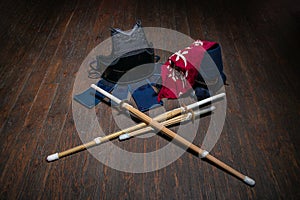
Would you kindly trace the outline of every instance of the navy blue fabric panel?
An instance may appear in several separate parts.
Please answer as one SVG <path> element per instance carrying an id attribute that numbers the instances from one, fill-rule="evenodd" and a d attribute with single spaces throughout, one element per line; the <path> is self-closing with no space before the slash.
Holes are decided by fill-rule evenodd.
<path id="1" fill-rule="evenodd" d="M 82 93 L 74 96 L 74 100 L 75 100 L 86 107 L 91 109 L 92 108 L 99 103 L 105 98 L 102 94 L 96 91 L 92 88 L 90 88 L 88 89 Z M 115 84 L 109 82 L 103 79 L 101 79 L 97 84 L 97 86 L 108 92 L 111 92 L 115 86 Z"/>
<path id="2" fill-rule="evenodd" d="M 220 45 L 219 46 L 218 44 L 216 48 L 210 49 L 207 51 L 212 60 L 214 61 L 220 73 L 224 83 L 226 83 L 226 76 L 223 71 L 223 66 L 221 50 Z"/>
<path id="3" fill-rule="evenodd" d="M 210 89 L 218 91 L 217 90 L 224 84 L 226 84 L 226 76 L 223 71 L 223 65 L 221 52 L 221 48 L 219 44 L 217 44 L 207 51 L 207 53 L 204 57 L 200 68 L 201 74 L 201 76 L 198 76 L 198 81 L 203 82 L 205 82 L 203 78 L 204 77 L 208 80 L 214 80 L 219 76 L 218 72 L 219 72 L 222 79 L 215 84 L 210 86 Z M 194 87 L 195 94 L 198 100 L 201 100 L 209 97 L 210 95 L 209 91 L 207 87 L 207 86 L 196 84 Z M 214 66 L 212 65 L 211 64 L 210 58 L 211 58 L 217 67 L 218 71 L 214 70 Z"/>
<path id="4" fill-rule="evenodd" d="M 143 112 L 148 111 L 148 110 L 158 106 L 162 105 L 162 101 L 160 102 L 157 101 L 157 94 L 152 87 L 149 81 L 147 80 L 145 81 L 143 81 L 137 84 L 131 84 L 129 85 L 129 89 L 131 93 L 131 95 L 135 102 L 139 110 Z"/>
<path id="5" fill-rule="evenodd" d="M 94 107 L 94 106 L 100 102 L 101 101 L 97 98 L 95 98 L 95 95 L 96 91 L 92 88 L 90 88 L 88 89 L 82 93 L 74 96 L 74 100 L 75 100 L 86 107 L 90 109 Z"/>
<path id="6" fill-rule="evenodd" d="M 197 100 L 201 100 L 207 98 L 211 97 L 210 96 L 208 89 L 200 87 L 196 87 L 195 89 L 194 87 L 194 90 Z"/>

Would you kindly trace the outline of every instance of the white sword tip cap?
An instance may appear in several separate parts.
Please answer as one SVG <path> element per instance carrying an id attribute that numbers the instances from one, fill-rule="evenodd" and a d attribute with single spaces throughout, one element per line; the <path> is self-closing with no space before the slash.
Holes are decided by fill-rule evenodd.
<path id="1" fill-rule="evenodd" d="M 214 111 L 216 108 L 215 106 L 211 106 L 211 107 L 197 111 L 194 112 L 195 116 L 202 115 L 206 113 Z"/>
<path id="2" fill-rule="evenodd" d="M 213 111 L 217 108 L 215 106 L 211 106 L 209 109 L 211 111 Z"/>
<path id="3" fill-rule="evenodd" d="M 221 98 L 222 97 L 226 96 L 226 94 L 224 93 L 220 93 Z"/>
<path id="4" fill-rule="evenodd" d="M 54 153 L 56 154 L 49 155 L 47 158 L 47 161 L 50 162 L 56 160 L 60 159 L 59 158 L 58 153 Z"/>
<path id="5" fill-rule="evenodd" d="M 255 181 L 247 176 L 245 176 L 244 181 L 246 183 L 251 186 L 254 186 L 255 185 Z"/>
<path id="6" fill-rule="evenodd" d="M 129 134 L 124 134 L 119 136 L 119 140 L 125 140 L 131 137 Z"/>

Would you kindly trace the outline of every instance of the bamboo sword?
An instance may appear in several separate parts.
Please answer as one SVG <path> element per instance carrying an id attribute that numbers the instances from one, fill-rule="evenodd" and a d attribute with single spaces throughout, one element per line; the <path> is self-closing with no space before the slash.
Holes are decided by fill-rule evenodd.
<path id="1" fill-rule="evenodd" d="M 209 154 L 210 153 L 205 150 L 204 150 L 188 141 L 175 133 L 158 122 L 140 111 L 129 104 L 125 102 L 122 102 L 121 100 L 93 84 L 90 86 L 107 97 L 119 105 L 120 105 L 120 107 L 125 109 L 131 112 L 131 113 L 139 118 L 147 124 L 151 126 L 155 129 L 160 131 L 165 134 L 199 154 L 200 159 L 201 158 L 205 158 L 209 160 L 215 164 L 238 178 L 247 184 L 251 186 L 255 186 L 255 181 L 251 178 L 239 172 L 233 168 Z"/>

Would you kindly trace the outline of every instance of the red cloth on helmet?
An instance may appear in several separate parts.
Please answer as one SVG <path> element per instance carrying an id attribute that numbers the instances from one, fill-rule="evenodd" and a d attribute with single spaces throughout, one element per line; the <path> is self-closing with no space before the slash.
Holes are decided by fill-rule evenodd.
<path id="1" fill-rule="evenodd" d="M 199 72 L 200 67 L 205 51 L 217 44 L 216 42 L 213 42 L 197 40 L 188 47 L 175 53 L 169 57 L 168 61 L 162 65 L 161 70 L 162 83 L 162 87 L 158 95 L 158 102 L 163 98 L 167 98 L 174 99 L 185 93 L 192 88 L 192 87 Z"/>

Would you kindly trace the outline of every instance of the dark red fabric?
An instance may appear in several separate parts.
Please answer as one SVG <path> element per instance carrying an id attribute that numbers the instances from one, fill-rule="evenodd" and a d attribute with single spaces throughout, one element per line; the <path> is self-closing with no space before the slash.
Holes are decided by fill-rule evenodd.
<path id="1" fill-rule="evenodd" d="M 167 98 L 174 99 L 185 93 L 192 88 L 199 71 L 200 67 L 205 51 L 207 50 L 216 44 L 216 42 L 213 42 L 197 40 L 197 41 L 193 42 L 190 46 L 177 52 L 170 56 L 167 62 L 162 65 L 161 69 L 162 85 L 163 85 L 158 95 L 158 102 L 163 98 Z"/>

